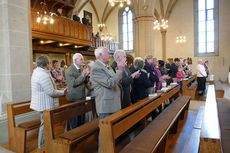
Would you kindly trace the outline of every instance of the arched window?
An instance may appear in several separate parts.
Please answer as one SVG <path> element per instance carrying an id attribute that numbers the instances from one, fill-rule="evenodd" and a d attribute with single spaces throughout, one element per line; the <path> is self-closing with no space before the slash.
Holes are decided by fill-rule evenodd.
<path id="1" fill-rule="evenodd" d="M 218 10 L 219 6 L 218 5 L 218 0 L 196 0 L 195 3 L 195 13 L 196 17 L 195 28 L 195 38 L 196 36 L 195 43 L 195 50 L 196 56 L 218 55 L 218 36 Z"/>
<path id="2" fill-rule="evenodd" d="M 127 52 L 132 52 L 134 47 L 133 43 L 134 41 L 134 34 L 133 17 L 133 13 L 131 9 L 129 8 L 131 7 L 125 7 L 122 13 L 121 14 L 121 26 L 120 41 L 122 44 L 121 43 L 121 48 Z"/>

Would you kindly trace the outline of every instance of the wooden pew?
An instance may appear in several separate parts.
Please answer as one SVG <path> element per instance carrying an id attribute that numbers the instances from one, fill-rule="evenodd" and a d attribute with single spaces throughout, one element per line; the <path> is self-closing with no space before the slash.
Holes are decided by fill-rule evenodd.
<path id="1" fill-rule="evenodd" d="M 215 88 L 216 98 L 223 98 L 224 96 L 224 90 L 222 85 L 220 81 L 215 81 L 214 84 L 215 84 Z"/>
<path id="2" fill-rule="evenodd" d="M 221 132 L 221 140 L 222 152 L 225 153 L 229 153 L 230 151 L 230 144 L 229 146 L 230 138 L 230 101 L 229 99 L 221 98 L 217 98 L 218 110 L 218 114 L 220 126 Z"/>
<path id="3" fill-rule="evenodd" d="M 74 144 L 79 142 L 88 137 L 94 133 L 98 131 L 98 127 L 99 123 L 96 114 L 95 103 L 94 99 L 86 101 L 86 100 L 79 101 L 72 103 L 63 105 L 59 107 L 46 111 L 43 112 L 44 118 L 44 123 L 45 145 L 45 152 L 48 153 L 69 153 L 71 150 L 71 146 Z M 94 120 L 90 122 L 84 124 L 74 129 L 64 132 L 64 127 L 63 130 L 56 133 L 55 134 L 55 129 L 58 125 L 62 125 L 65 126 L 61 123 L 68 121 L 73 117 L 78 116 L 82 114 L 84 114 L 90 111 L 94 112 L 93 113 Z M 79 107 L 74 107 L 74 106 L 78 106 Z"/>
<path id="4" fill-rule="evenodd" d="M 192 101 L 193 100 L 196 100 L 197 99 L 196 97 L 196 93 L 198 85 L 196 81 L 195 80 L 195 76 L 191 76 L 190 78 L 187 78 L 182 81 L 182 86 L 183 86 L 182 88 L 184 97 L 185 96 L 191 96 Z"/>
<path id="5" fill-rule="evenodd" d="M 179 120 L 180 119 L 184 117 L 185 110 L 188 110 L 190 100 L 190 96 L 182 96 L 178 98 L 158 116 L 132 141 L 119 153 L 137 153 L 135 152 L 142 153 L 150 153 L 154 152 L 159 153 L 163 153 L 165 152 L 165 148 L 168 135 L 170 132 L 175 134 L 177 132 L 177 128 Z"/>
<path id="6" fill-rule="evenodd" d="M 158 93 L 157 96 L 152 98 L 148 97 L 132 105 L 101 120 L 100 121 L 100 139 L 101 153 L 115 153 L 115 139 L 117 138 L 129 129 L 142 120 L 155 109 L 162 104 L 165 100 L 175 96 L 176 97 L 178 97 L 179 91 L 179 87 L 177 84 L 176 86 L 168 90 L 164 93 Z"/>
<path id="7" fill-rule="evenodd" d="M 22 102 L 18 102 L 10 104 L 7 104 L 8 125 L 8 131 L 9 145 L 9 149 L 16 152 L 21 153 L 23 153 L 27 151 L 26 149 L 27 133 L 29 131 L 36 129 L 40 127 L 40 115 L 37 119 L 26 122 L 24 122 L 18 125 L 16 125 L 15 118 L 18 115 L 20 115 L 34 111 L 35 110 L 30 109 L 30 105 L 31 101 L 24 101 Z M 60 96 L 59 99 L 60 105 L 63 105 L 67 103 L 66 97 L 64 96 Z M 31 147 L 29 148 L 32 149 L 37 149 L 35 148 Z M 38 146 L 36 145 L 35 145 L 36 147 Z"/>
<path id="8" fill-rule="evenodd" d="M 221 153 L 220 136 L 220 130 L 218 117 L 217 108 L 216 98 L 215 91 L 215 86 L 213 85 L 209 85 L 208 88 L 207 96 L 206 101 L 204 115 L 202 125 L 200 132 L 200 137 L 199 152 L 202 153 Z"/>
<path id="9" fill-rule="evenodd" d="M 18 153 L 25 153 L 26 151 L 26 144 L 27 132 L 35 129 L 39 128 L 40 124 L 40 118 L 26 122 L 16 125 L 15 121 L 15 117 L 22 114 L 31 112 L 34 110 L 30 109 L 30 101 L 23 101 L 25 102 L 20 102 L 9 104 L 7 104 L 8 125 L 8 129 L 9 145 L 9 149 Z"/>

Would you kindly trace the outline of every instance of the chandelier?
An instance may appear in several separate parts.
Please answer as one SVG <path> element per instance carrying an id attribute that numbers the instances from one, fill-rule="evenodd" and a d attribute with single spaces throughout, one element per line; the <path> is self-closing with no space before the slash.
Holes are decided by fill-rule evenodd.
<path id="1" fill-rule="evenodd" d="M 186 36 L 177 36 L 176 39 L 176 43 L 185 43 L 186 41 Z"/>
<path id="2" fill-rule="evenodd" d="M 101 32 L 102 32 L 102 31 L 105 26 L 105 24 L 98 24 L 98 27 Z"/>
<path id="3" fill-rule="evenodd" d="M 161 18 L 160 23 L 157 19 L 154 23 L 154 25 L 153 29 L 156 30 L 166 30 L 168 27 L 168 20 L 162 19 Z"/>
<path id="4" fill-rule="evenodd" d="M 120 5 L 118 6 L 123 7 L 125 3 L 128 5 L 132 4 L 131 3 L 131 0 L 109 0 L 109 4 L 110 2 L 111 6 L 115 6 L 115 3 L 120 3 Z"/>
<path id="5" fill-rule="evenodd" d="M 47 24 L 48 23 L 52 24 L 54 23 L 53 14 L 49 12 L 46 6 L 45 0 L 44 2 L 40 2 L 40 3 L 42 10 L 40 13 L 38 10 L 37 15 L 37 23 L 41 23 L 42 22 L 43 24 Z"/>
<path id="6" fill-rule="evenodd" d="M 102 32 L 101 36 L 101 40 L 108 41 L 112 41 L 112 34 L 110 33 L 111 34 L 106 33 L 108 34 L 103 34 Z"/>

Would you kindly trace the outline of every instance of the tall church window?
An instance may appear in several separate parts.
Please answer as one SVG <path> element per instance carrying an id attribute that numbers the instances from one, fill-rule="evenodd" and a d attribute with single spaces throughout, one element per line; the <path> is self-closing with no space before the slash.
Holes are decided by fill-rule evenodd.
<path id="1" fill-rule="evenodd" d="M 196 56 L 218 55 L 218 7 L 218 0 L 196 0 L 195 7 L 195 38 L 195 52 Z"/>
<path id="2" fill-rule="evenodd" d="M 134 47 L 134 34 L 133 17 L 133 13 L 131 9 L 129 8 L 131 7 L 125 7 L 122 13 L 121 14 L 121 29 L 120 38 L 122 45 L 121 43 L 121 48 L 127 52 L 133 51 Z"/>

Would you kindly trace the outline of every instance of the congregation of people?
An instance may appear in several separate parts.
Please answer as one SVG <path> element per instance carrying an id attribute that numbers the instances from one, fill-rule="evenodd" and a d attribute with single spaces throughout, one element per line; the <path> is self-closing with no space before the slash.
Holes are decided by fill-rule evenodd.
<path id="1" fill-rule="evenodd" d="M 188 63 L 187 59 L 177 58 L 167 61 L 159 60 L 151 55 L 148 56 L 144 59 L 140 57 L 136 57 L 131 65 L 127 65 L 126 53 L 122 50 L 116 50 L 113 56 L 114 61 L 111 61 L 111 55 L 109 49 L 105 47 L 101 47 L 94 50 L 96 61 L 84 61 L 83 55 L 79 53 L 75 53 L 73 56 L 73 62 L 68 68 L 65 64 L 61 70 L 59 61 L 54 60 L 52 69 L 50 59 L 46 56 L 40 56 L 37 60 L 37 65 L 34 69 L 31 80 L 32 91 L 31 108 L 36 111 L 40 112 L 41 120 L 41 125 L 39 131 L 39 136 L 38 143 L 40 148 L 44 146 L 44 138 L 43 111 L 59 106 L 58 97 L 65 95 L 69 104 L 84 99 L 89 96 L 95 98 L 95 102 L 98 119 L 100 120 L 141 100 L 149 96 L 150 93 L 154 93 L 161 92 L 161 89 L 173 82 L 178 82 L 180 89 L 180 93 L 182 93 L 182 80 L 192 75 L 193 75 Z M 203 63 L 201 59 L 198 60 L 197 71 L 198 94 L 202 95 L 205 90 L 205 86 L 206 78 L 209 74 L 207 62 Z M 90 122 L 93 118 L 92 111 L 87 114 L 83 114 L 80 116 L 73 117 L 70 122 L 70 128 L 72 129 L 84 124 L 86 120 Z M 153 118 L 157 114 L 157 110 L 151 114 Z M 78 23 L 80 19 L 76 15 L 74 18 Z M 59 89 L 58 86 L 64 85 L 67 87 Z"/>

